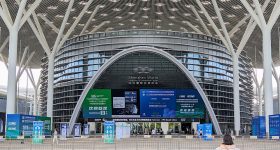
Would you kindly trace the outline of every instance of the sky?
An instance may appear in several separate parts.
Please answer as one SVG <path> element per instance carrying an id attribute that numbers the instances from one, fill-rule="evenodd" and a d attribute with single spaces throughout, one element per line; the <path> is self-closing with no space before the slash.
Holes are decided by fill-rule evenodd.
<path id="1" fill-rule="evenodd" d="M 7 86 L 8 78 L 8 71 L 3 62 L 0 61 L 0 86 Z M 28 79 L 28 84 L 27 83 L 27 79 L 28 77 L 25 71 L 24 72 L 21 77 L 19 83 L 19 87 L 22 88 L 26 88 L 28 86 L 28 88 L 33 88 L 32 85 L 31 81 L 29 80 Z M 40 73 L 40 69 L 32 69 L 33 74 L 35 82 L 37 82 L 39 78 Z"/>
<path id="2" fill-rule="evenodd" d="M 3 62 L 0 61 L 0 86 L 7 86 L 8 74 L 8 72 Z M 27 82 L 27 76 L 26 72 L 24 72 L 20 79 L 19 86 L 20 88 L 24 88 L 29 87 L 27 88 L 32 88 L 32 85 L 30 80 L 28 80 L 28 85 Z M 36 83 L 37 82 L 40 74 L 40 69 L 32 69 L 33 75 L 35 79 Z M 261 69 L 255 69 L 256 75 L 257 73 L 258 82 L 262 82 L 261 81 L 263 73 L 263 70 Z M 275 90 L 277 88 L 276 81 L 273 77 L 273 86 Z M 276 67 L 276 69 L 279 76 L 280 74 L 280 67 Z M 274 94 L 275 95 L 276 95 L 275 91 Z"/>

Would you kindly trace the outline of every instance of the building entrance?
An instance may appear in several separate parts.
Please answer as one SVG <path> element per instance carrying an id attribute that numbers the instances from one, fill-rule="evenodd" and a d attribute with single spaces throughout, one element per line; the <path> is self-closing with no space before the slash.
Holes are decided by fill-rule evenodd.
<path id="1" fill-rule="evenodd" d="M 195 125 L 197 125 L 190 122 L 126 122 L 130 127 L 130 134 L 135 136 L 144 135 L 176 135 L 181 134 L 186 135 L 190 135 L 194 134 L 196 129 Z M 103 127 L 104 123 L 102 122 L 93 122 L 95 123 L 90 123 L 94 126 L 93 129 L 95 134 L 102 134 L 104 133 L 104 129 Z"/>
<path id="2" fill-rule="evenodd" d="M 160 134 L 182 134 L 191 133 L 191 122 L 201 120 L 205 120 L 205 116 L 208 115 L 205 110 L 204 103 L 199 93 L 193 85 L 191 81 L 174 63 L 160 55 L 154 53 L 142 52 L 136 52 L 127 55 L 124 57 L 119 59 L 104 71 L 89 91 L 84 101 L 82 114 L 83 118 L 88 119 L 93 122 L 102 122 L 106 119 L 111 120 L 115 120 L 115 122 L 125 122 L 129 124 L 131 129 L 131 134 L 137 135 Z M 100 123 L 96 123 L 96 133 L 103 133 L 102 126 Z"/>

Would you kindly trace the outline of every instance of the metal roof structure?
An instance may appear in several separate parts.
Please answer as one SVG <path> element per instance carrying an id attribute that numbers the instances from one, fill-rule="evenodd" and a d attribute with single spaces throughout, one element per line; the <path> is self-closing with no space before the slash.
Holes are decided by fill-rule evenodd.
<path id="1" fill-rule="evenodd" d="M 98 32 L 103 32 L 119 30 L 136 29 L 155 29 L 188 32 L 192 32 L 209 35 L 217 36 L 212 26 L 203 12 L 197 3 L 197 0 L 75 0 L 71 10 L 70 15 L 65 27 L 64 36 L 71 26 L 77 19 L 79 15 L 87 4 L 90 4 L 81 19 L 70 34 L 69 38 L 82 34 Z M 30 21 L 25 22 L 19 32 L 19 39 L 18 56 L 22 56 L 25 47 L 29 47 L 29 56 L 34 50 L 35 54 L 29 63 L 32 68 L 40 68 L 41 59 L 44 55 L 45 51 L 32 30 L 30 23 L 36 26 L 36 21 L 40 24 L 48 45 L 53 46 L 66 13 L 70 0 L 41 0 L 28 0 L 26 10 L 30 7 L 37 1 L 38 6 L 30 17 Z M 223 20 L 230 37 L 233 44 L 239 45 L 244 34 L 251 17 L 244 5 L 238 0 L 217 0 L 218 6 L 222 15 Z M 256 26 L 244 49 L 252 60 L 254 67 L 262 67 L 262 57 L 260 53 L 262 50 L 262 33 L 258 26 Z M 279 33 L 280 21 L 279 18 L 272 30 L 272 54 L 275 65 L 280 65 L 279 52 Z M 222 27 L 219 23 L 218 17 L 211 0 L 201 0 L 201 2 L 220 31 L 222 32 Z M 19 0 L 1 0 L 2 7 L 6 4 L 14 21 L 19 8 L 18 4 Z M 261 5 L 267 5 L 264 13 L 265 20 L 269 19 L 277 0 L 260 0 Z M 9 34 L 9 31 L 1 17 L 0 19 L 0 46 L 4 43 Z M 7 59 L 8 53 L 8 46 L 6 46 L 2 53 Z M 252 0 L 250 0 L 251 7 L 256 8 Z"/>

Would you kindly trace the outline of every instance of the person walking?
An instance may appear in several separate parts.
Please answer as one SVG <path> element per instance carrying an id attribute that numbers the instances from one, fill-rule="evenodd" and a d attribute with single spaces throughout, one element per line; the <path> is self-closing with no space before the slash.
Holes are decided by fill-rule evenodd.
<path id="1" fill-rule="evenodd" d="M 54 129 L 53 136 L 53 143 L 57 142 L 55 143 L 58 144 L 58 134 L 56 129 Z"/>
<path id="2" fill-rule="evenodd" d="M 199 131 L 199 138 L 203 138 L 203 132 L 201 128 Z"/>
<path id="3" fill-rule="evenodd" d="M 234 145 L 232 137 L 228 134 L 226 134 L 223 139 L 223 143 L 217 148 L 215 149 L 218 150 L 240 150 L 238 147 L 237 149 L 235 145 Z"/>
<path id="4" fill-rule="evenodd" d="M 21 133 L 20 140 L 21 138 L 21 144 L 25 144 L 24 143 L 25 134 L 23 130 Z"/>

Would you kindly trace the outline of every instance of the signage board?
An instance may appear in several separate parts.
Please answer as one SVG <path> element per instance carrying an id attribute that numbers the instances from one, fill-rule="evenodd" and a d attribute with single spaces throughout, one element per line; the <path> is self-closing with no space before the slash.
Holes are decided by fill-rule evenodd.
<path id="1" fill-rule="evenodd" d="M 112 118 L 113 121 L 118 122 L 198 122 L 201 120 L 197 118 Z M 103 122 L 107 119 L 99 119 L 89 118 L 91 119 L 87 119 L 91 122 Z"/>
<path id="2" fill-rule="evenodd" d="M 194 89 L 189 89 L 185 90 L 176 90 L 176 117 L 179 118 L 204 118 L 205 116 L 205 109 L 203 101 L 198 91 Z"/>
<path id="3" fill-rule="evenodd" d="M 175 118 L 176 116 L 176 101 L 175 92 L 174 90 L 152 89 L 140 89 L 140 113 L 141 117 L 160 118 Z"/>
<path id="4" fill-rule="evenodd" d="M 69 126 L 68 123 L 60 123 L 60 139 L 64 139 L 63 140 L 67 139 L 67 131 Z"/>
<path id="5" fill-rule="evenodd" d="M 204 126 L 203 134 L 204 132 L 203 136 L 203 139 L 206 140 L 212 140 L 212 124 L 203 124 Z"/>
<path id="6" fill-rule="evenodd" d="M 138 90 L 112 90 L 112 99 L 113 103 L 112 107 L 112 117 L 115 118 L 139 118 L 140 116 L 140 107 L 139 109 L 140 102 L 138 98 Z"/>
<path id="7" fill-rule="evenodd" d="M 83 127 L 83 135 L 87 135 L 85 136 L 89 135 L 90 127 L 90 125 L 88 124 L 84 124 Z"/>
<path id="8" fill-rule="evenodd" d="M 212 140 L 212 132 L 213 134 L 212 128 L 212 124 L 197 124 L 197 133 L 199 138 L 203 138 L 205 140 Z"/>
<path id="9" fill-rule="evenodd" d="M 18 137 L 19 135 L 20 137 L 21 132 L 22 132 L 20 128 L 20 120 L 21 116 L 17 114 L 7 114 L 7 121 L 6 134 L 6 138 L 9 139 L 17 139 Z"/>
<path id="10" fill-rule="evenodd" d="M 147 118 L 158 119 L 200 119 L 205 117 L 205 106 L 202 98 L 199 93 L 196 89 L 142 89 L 138 90 L 132 89 L 128 90 L 122 89 L 91 89 L 88 93 L 85 98 L 82 106 L 83 112 L 83 117 L 89 119 L 114 119 L 129 118 L 133 119 L 142 118 L 149 119 Z"/>
<path id="11" fill-rule="evenodd" d="M 44 126 L 44 122 L 42 121 L 34 121 L 33 124 L 33 132 L 32 143 L 35 144 L 42 144 L 43 142 L 43 138 Z"/>
<path id="12" fill-rule="evenodd" d="M 270 138 L 273 136 L 280 136 L 280 114 L 276 114 L 278 115 L 270 115 L 269 118 L 269 132 Z"/>
<path id="13" fill-rule="evenodd" d="M 115 122 L 113 121 L 105 121 L 104 124 L 104 143 L 110 143 L 110 144 L 114 143 L 115 133 Z"/>
<path id="14" fill-rule="evenodd" d="M 116 122 L 116 139 L 119 139 L 130 138 L 130 133 L 131 127 L 130 129 L 130 124 L 129 124 L 125 122 Z"/>
<path id="15" fill-rule="evenodd" d="M 12 114 L 8 114 L 7 117 L 7 122 L 6 137 L 8 138 L 15 139 L 19 136 L 23 134 L 27 138 L 31 138 L 33 133 L 33 122 L 36 121 L 43 121 L 44 123 L 43 134 L 46 135 L 51 135 L 51 121 L 49 117 L 34 116 L 30 115 Z"/>
<path id="16" fill-rule="evenodd" d="M 266 131 L 265 120 L 265 116 L 257 116 L 253 118 L 252 123 L 252 134 L 253 136 L 257 136 L 259 138 L 264 138 L 266 135 Z"/>
<path id="17" fill-rule="evenodd" d="M 111 118 L 112 114 L 112 105 L 111 94 L 111 90 L 109 89 L 90 89 L 85 98 L 83 104 L 83 117 L 86 118 Z"/>
<path id="18" fill-rule="evenodd" d="M 36 116 L 36 121 L 43 121 L 44 123 L 43 134 L 46 136 L 51 136 L 52 135 L 51 122 L 51 118 L 49 117 L 40 116 Z"/>
<path id="19" fill-rule="evenodd" d="M 33 129 L 33 122 L 36 121 L 36 117 L 35 116 L 27 115 L 20 115 L 21 119 L 20 117 L 20 128 L 22 131 L 23 133 L 24 131 L 24 136 L 30 138 L 32 137 Z"/>
<path id="20" fill-rule="evenodd" d="M 199 138 L 202 138 L 204 134 L 204 125 L 202 124 L 197 124 L 197 134 Z"/>
<path id="21" fill-rule="evenodd" d="M 80 137 L 81 135 L 81 124 L 79 123 L 75 123 L 74 126 L 74 137 Z"/>

